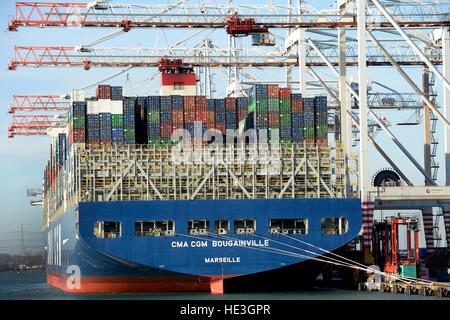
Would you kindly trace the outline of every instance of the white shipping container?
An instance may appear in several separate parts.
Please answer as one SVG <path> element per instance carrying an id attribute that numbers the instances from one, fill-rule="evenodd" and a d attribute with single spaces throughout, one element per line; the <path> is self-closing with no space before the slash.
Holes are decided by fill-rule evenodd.
<path id="1" fill-rule="evenodd" d="M 72 90 L 71 97 L 72 102 L 83 102 L 85 101 L 85 97 L 84 90 Z"/>
<path id="2" fill-rule="evenodd" d="M 100 99 L 98 100 L 99 108 L 99 113 L 111 113 L 111 100 L 109 99 Z"/>
<path id="3" fill-rule="evenodd" d="M 98 101 L 87 101 L 87 108 L 86 113 L 89 114 L 99 114 L 99 105 Z"/>
<path id="4" fill-rule="evenodd" d="M 123 114 L 123 100 L 111 100 L 111 114 Z"/>

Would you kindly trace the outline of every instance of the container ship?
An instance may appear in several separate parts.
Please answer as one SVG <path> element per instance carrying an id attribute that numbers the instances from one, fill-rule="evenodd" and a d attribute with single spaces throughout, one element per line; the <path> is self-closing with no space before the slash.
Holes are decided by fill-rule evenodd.
<path id="1" fill-rule="evenodd" d="M 64 291 L 78 293 L 207 291 L 221 293 L 233 290 L 267 290 L 304 285 L 317 277 L 324 265 L 316 259 L 323 253 L 344 247 L 357 236 L 362 227 L 361 202 L 357 183 L 352 183 L 352 176 L 357 174 L 357 157 L 346 156 L 339 144 L 328 141 L 327 100 L 325 96 L 306 97 L 274 84 L 255 84 L 245 97 L 227 97 L 213 100 L 196 94 L 196 75 L 191 72 L 171 72 L 162 70 L 160 96 L 123 97 L 122 87 L 99 85 L 95 97 L 85 97 L 83 92 L 73 90 L 67 118 L 67 127 L 54 134 L 44 175 L 43 228 L 45 236 L 47 283 Z M 321 249 L 320 254 L 311 255 L 311 245 Z"/>

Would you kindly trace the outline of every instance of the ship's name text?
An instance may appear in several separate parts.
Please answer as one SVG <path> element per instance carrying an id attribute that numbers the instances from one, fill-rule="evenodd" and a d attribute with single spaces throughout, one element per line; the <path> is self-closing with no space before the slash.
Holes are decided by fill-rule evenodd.
<path id="1" fill-rule="evenodd" d="M 215 247 L 269 247 L 269 240 L 214 240 L 210 242 L 201 240 L 203 241 L 198 240 L 198 241 L 171 241 L 171 247 L 174 248 L 198 247 L 210 247 L 208 246 Z"/>

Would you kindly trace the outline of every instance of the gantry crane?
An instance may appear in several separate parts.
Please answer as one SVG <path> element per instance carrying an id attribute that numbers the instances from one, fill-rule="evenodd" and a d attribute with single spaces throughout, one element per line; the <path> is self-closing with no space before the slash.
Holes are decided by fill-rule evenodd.
<path id="1" fill-rule="evenodd" d="M 12 115 L 13 120 L 12 124 L 8 127 L 8 135 L 11 139 L 16 135 L 47 135 L 47 129 L 58 128 L 65 128 L 65 121 L 58 118 L 58 116 L 50 115 Z"/>
<path id="2" fill-rule="evenodd" d="M 66 97 L 62 97 L 58 95 L 13 95 L 13 103 L 7 113 L 15 113 L 15 111 L 40 111 L 49 110 L 53 111 L 58 110 L 68 110 L 69 106 L 69 102 L 67 101 Z"/>
<path id="3" fill-rule="evenodd" d="M 252 32 L 259 32 L 268 28 L 309 28 L 334 29 L 341 26 L 357 29 L 356 14 L 349 14 L 344 21 L 338 9 L 328 13 L 320 12 L 313 7 L 306 4 L 300 6 L 302 13 L 290 14 L 293 19 L 301 17 L 301 21 L 288 21 L 286 15 L 279 13 L 289 11 L 298 12 L 299 6 L 279 5 L 273 6 L 269 4 L 251 6 L 211 4 L 203 3 L 198 5 L 186 4 L 187 1 L 180 1 L 175 4 L 166 4 L 142 5 L 105 3 L 104 1 L 94 1 L 90 3 L 16 2 L 16 15 L 11 18 L 8 24 L 8 31 L 17 31 L 19 27 L 27 26 L 44 27 L 98 27 L 121 28 L 125 31 L 136 28 L 227 28 L 231 25 L 230 34 L 240 35 Z M 400 26 L 417 27 L 437 27 L 446 25 L 446 2 L 433 3 L 433 9 L 418 2 L 407 3 L 408 8 L 397 1 L 385 1 L 403 20 L 398 22 Z M 377 27 L 386 27 L 391 28 L 392 24 L 377 13 L 375 20 Z M 173 14 L 157 14 L 169 10 L 178 11 Z M 258 24 L 254 18 L 258 16 Z M 411 10 L 417 14 L 411 15 Z M 230 16 L 229 11 L 235 12 Z M 264 14 L 259 13 L 264 9 Z"/>

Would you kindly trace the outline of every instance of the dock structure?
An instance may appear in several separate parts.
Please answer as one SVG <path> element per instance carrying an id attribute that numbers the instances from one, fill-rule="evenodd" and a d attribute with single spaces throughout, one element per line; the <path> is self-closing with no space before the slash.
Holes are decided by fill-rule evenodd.
<path id="1" fill-rule="evenodd" d="M 450 297 L 450 283 L 446 282 L 438 283 L 433 283 L 429 284 L 425 283 L 418 283 L 416 284 L 404 282 L 382 282 L 378 283 L 368 282 L 358 283 L 358 291 L 366 291 L 388 293 L 400 294 L 413 295 L 432 296 L 445 298 Z"/>
<path id="2" fill-rule="evenodd" d="M 450 231 L 448 227 L 449 223 L 448 210 L 450 203 L 450 186 L 424 185 L 426 186 L 393 186 L 373 187 L 368 192 L 371 203 L 373 203 L 373 210 L 420 210 L 423 230 L 425 238 L 427 251 L 431 253 L 434 251 L 434 239 L 440 239 L 437 234 L 438 221 L 433 214 L 433 208 L 440 208 L 439 212 L 444 216 L 444 223 L 445 227 L 444 234 L 446 234 L 447 248 L 450 244 L 449 241 Z"/>

